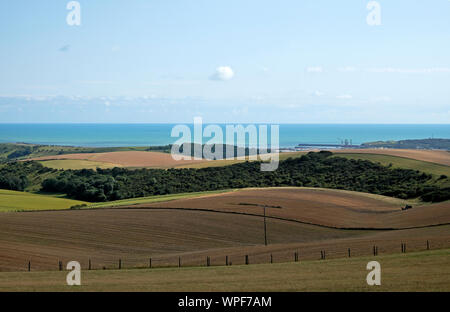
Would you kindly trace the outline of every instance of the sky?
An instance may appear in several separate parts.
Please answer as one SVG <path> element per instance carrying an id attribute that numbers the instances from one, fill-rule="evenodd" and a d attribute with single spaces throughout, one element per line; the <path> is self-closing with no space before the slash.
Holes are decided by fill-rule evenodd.
<path id="1" fill-rule="evenodd" d="M 75 9 L 67 9 L 68 0 L 0 1 L 0 122 L 35 123 L 191 123 L 196 115 L 202 117 L 205 123 L 430 123 L 450 123 L 450 0 L 380 0 L 370 4 L 368 0 L 256 0 L 80 0 L 80 25 L 69 25 L 67 18 Z"/>

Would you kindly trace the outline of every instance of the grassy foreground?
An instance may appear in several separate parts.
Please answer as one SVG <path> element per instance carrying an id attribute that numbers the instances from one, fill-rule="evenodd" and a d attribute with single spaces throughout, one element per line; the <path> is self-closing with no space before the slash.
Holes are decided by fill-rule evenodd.
<path id="1" fill-rule="evenodd" d="M 221 267 L 183 268 L 116 270 L 82 271 L 81 280 L 83 286 L 67 286 L 65 281 L 67 272 L 26 272 L 0 273 L 0 291 L 151 291 L 155 292 L 186 291 L 341 291 L 450 291 L 450 249 L 432 251 L 371 257 L 290 263 Z M 377 260 L 381 266 L 381 286 L 367 286 L 366 277 L 369 272 L 366 268 L 367 262 Z"/>
<path id="2" fill-rule="evenodd" d="M 85 202 L 52 196 L 13 191 L 5 190 L 0 189 L 0 212 L 32 211 L 43 210 L 54 210 L 67 209 L 75 205 L 85 204 Z"/>

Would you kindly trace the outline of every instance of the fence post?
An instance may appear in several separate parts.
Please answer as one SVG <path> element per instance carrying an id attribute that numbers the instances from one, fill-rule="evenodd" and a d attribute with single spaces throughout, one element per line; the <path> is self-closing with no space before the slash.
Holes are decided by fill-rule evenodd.
<path id="1" fill-rule="evenodd" d="M 88 270 L 91 270 L 91 259 L 89 259 L 88 262 Z"/>
<path id="2" fill-rule="evenodd" d="M 181 257 L 179 257 L 178 260 L 178 267 L 181 267 Z"/>
<path id="3" fill-rule="evenodd" d="M 427 242 L 427 250 L 430 250 L 430 247 L 428 239 Z"/>
<path id="4" fill-rule="evenodd" d="M 226 256 L 226 260 L 225 263 L 226 261 L 226 266 L 228 266 L 229 265 L 228 260 L 228 256 Z"/>
<path id="5" fill-rule="evenodd" d="M 119 271 L 122 267 L 122 262 L 120 258 L 119 261 Z"/>
<path id="6" fill-rule="evenodd" d="M 30 273 L 31 269 L 31 261 L 28 261 L 28 270 Z"/>
<path id="7" fill-rule="evenodd" d="M 273 261 L 273 256 L 274 255 L 270 254 L 270 262 L 272 265 Z"/>
<path id="8" fill-rule="evenodd" d="M 249 263 L 249 259 L 247 254 L 245 257 L 245 264 L 248 265 Z"/>
<path id="9" fill-rule="evenodd" d="M 208 256 L 207 255 L 206 262 L 207 267 L 211 266 L 210 265 L 210 257 Z"/>
<path id="10" fill-rule="evenodd" d="M 59 261 L 58 263 L 59 271 L 62 271 L 62 261 Z"/>
<path id="11" fill-rule="evenodd" d="M 352 249 L 348 248 L 348 256 L 350 259 L 351 255 L 351 250 Z"/>
<path id="12" fill-rule="evenodd" d="M 152 258 L 149 258 L 149 268 L 152 268 Z"/>

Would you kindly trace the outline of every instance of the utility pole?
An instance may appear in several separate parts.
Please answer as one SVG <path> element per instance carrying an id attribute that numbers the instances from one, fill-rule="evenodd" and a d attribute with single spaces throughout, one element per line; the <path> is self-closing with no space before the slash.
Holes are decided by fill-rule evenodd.
<path id="1" fill-rule="evenodd" d="M 267 246 L 267 234 L 266 219 L 266 205 L 264 205 L 264 238 L 265 246 Z"/>

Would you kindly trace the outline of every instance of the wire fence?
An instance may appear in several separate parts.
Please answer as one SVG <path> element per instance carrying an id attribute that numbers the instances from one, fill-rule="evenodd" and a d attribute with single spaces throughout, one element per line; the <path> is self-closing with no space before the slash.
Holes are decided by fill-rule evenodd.
<path id="1" fill-rule="evenodd" d="M 329 243 L 315 246 L 304 246 L 300 248 L 289 248 L 270 245 L 264 248 L 259 246 L 256 250 L 247 251 L 245 246 L 240 250 L 232 249 L 228 255 L 225 250 L 206 251 L 174 255 L 156 256 L 150 256 L 146 258 L 129 256 L 105 257 L 101 256 L 78 259 L 69 258 L 55 259 L 54 266 L 47 262 L 29 260 L 24 262 L 22 268 L 12 269 L 14 271 L 43 271 L 66 270 L 63 264 L 74 260 L 79 262 L 83 270 L 105 270 L 170 268 L 223 266 L 297 262 L 313 260 L 324 260 L 371 256 L 376 257 L 384 254 L 403 253 L 448 248 L 450 241 L 439 241 L 433 242 L 429 240 L 393 241 L 375 241 L 369 245 L 365 242 L 355 243 L 347 247 L 342 244 Z"/>

